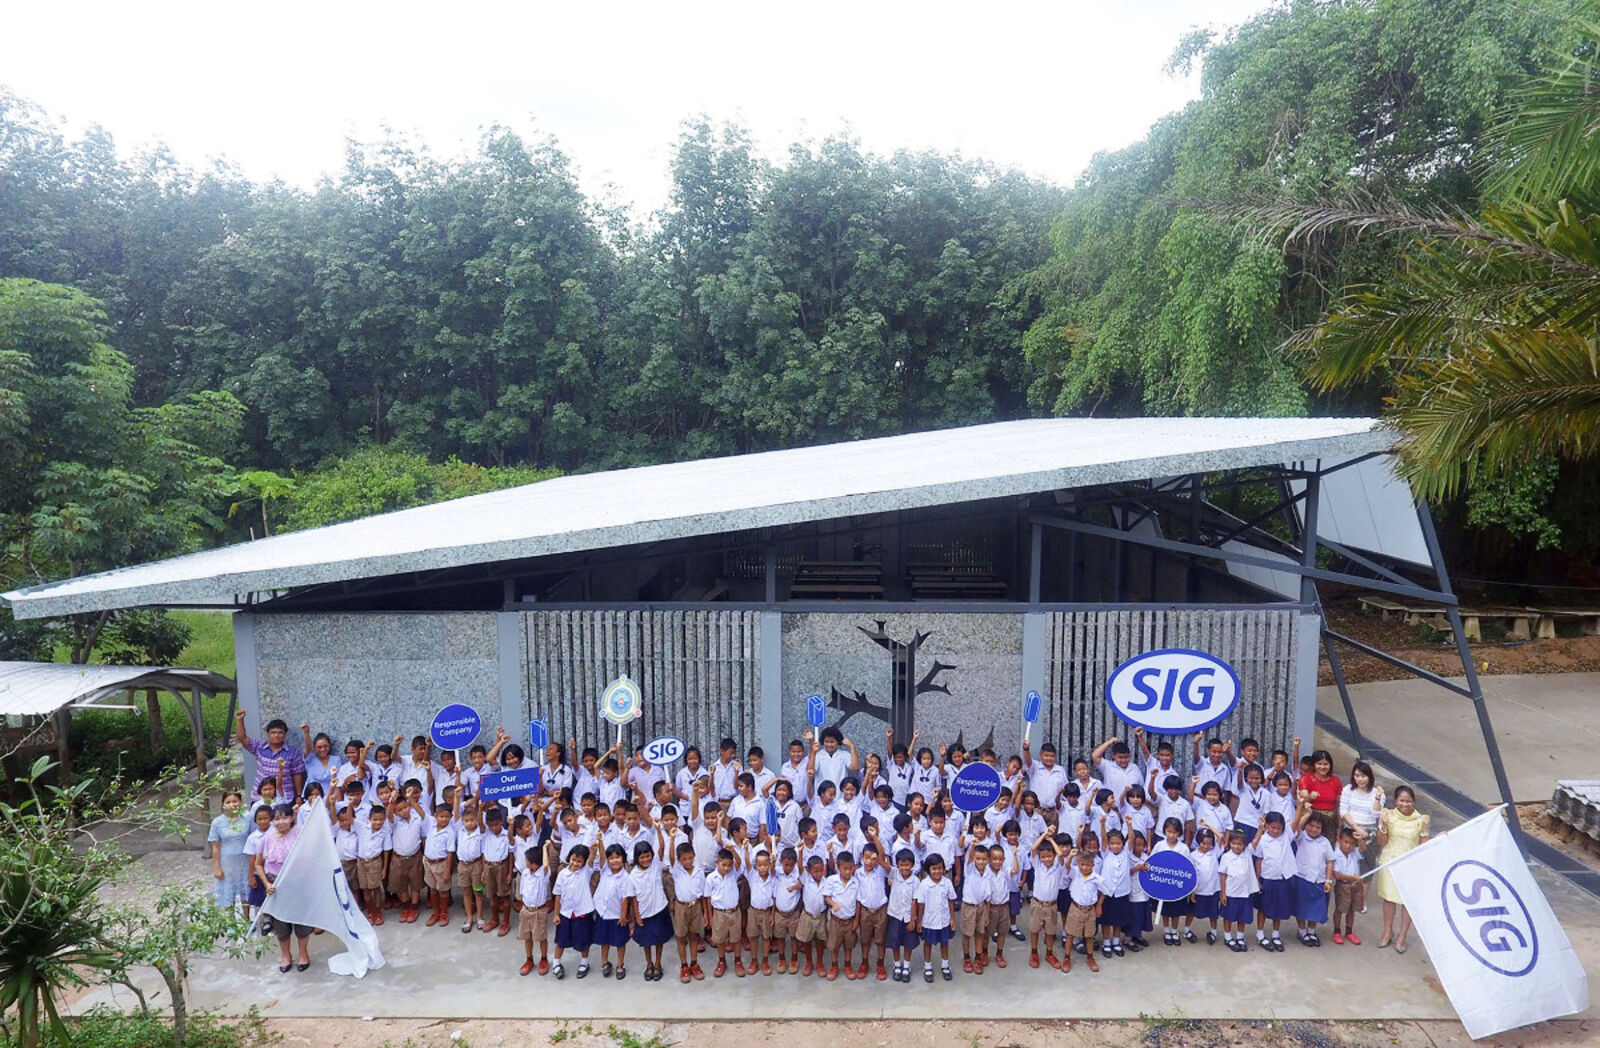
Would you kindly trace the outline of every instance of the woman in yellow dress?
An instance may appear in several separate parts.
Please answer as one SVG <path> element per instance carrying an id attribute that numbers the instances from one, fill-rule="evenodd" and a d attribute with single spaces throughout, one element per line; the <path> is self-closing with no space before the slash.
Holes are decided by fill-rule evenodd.
<path id="1" fill-rule="evenodd" d="M 1417 811 L 1414 792 L 1410 786 L 1399 786 L 1394 793 L 1394 808 L 1381 811 L 1376 838 L 1382 849 L 1378 861 L 1381 866 L 1416 848 L 1430 836 L 1430 817 Z M 1412 922 L 1406 911 L 1395 881 L 1388 870 L 1380 869 L 1377 875 L 1377 891 L 1383 902 L 1383 933 L 1377 945 L 1380 949 L 1394 944 L 1397 954 L 1407 951 L 1407 937 Z M 1395 913 L 1399 908 L 1400 924 L 1398 938 L 1394 933 Z"/>

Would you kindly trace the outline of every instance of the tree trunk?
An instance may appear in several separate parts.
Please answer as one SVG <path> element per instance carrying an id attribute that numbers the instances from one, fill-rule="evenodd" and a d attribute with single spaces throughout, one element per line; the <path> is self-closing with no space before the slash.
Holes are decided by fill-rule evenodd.
<path id="1" fill-rule="evenodd" d="M 173 1048 L 184 1048 L 186 1032 L 187 1008 L 182 969 L 163 963 L 156 963 L 155 967 L 167 986 L 172 1003 L 173 1019 Z"/>
<path id="2" fill-rule="evenodd" d="M 150 740 L 153 753 L 159 755 L 164 751 L 165 743 L 164 729 L 161 717 L 161 708 L 158 689 L 150 688 L 145 691 L 146 706 L 148 714 Z"/>

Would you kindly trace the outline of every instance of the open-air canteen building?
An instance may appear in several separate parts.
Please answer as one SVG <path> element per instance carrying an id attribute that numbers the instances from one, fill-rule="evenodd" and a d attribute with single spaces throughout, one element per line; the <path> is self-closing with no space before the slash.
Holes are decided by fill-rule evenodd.
<path id="1" fill-rule="evenodd" d="M 1033 735 L 1075 755 L 1128 730 L 1104 702 L 1106 679 L 1122 661 L 1158 647 L 1202 650 L 1232 665 L 1243 686 L 1238 707 L 1211 731 L 1223 738 L 1257 737 L 1268 749 L 1313 736 L 1319 656 L 1355 642 L 1330 631 L 1320 611 L 1318 583 L 1338 583 L 1445 608 L 1463 656 L 1464 686 L 1416 671 L 1475 702 L 1503 795 L 1504 779 L 1429 515 L 1392 471 L 1393 434 L 1369 419 L 1145 418 L 1017 421 L 560 478 L 6 593 L 19 618 L 139 606 L 233 609 L 239 700 L 253 734 L 271 717 L 310 722 L 340 741 L 423 732 L 440 706 L 462 701 L 524 742 L 530 718 L 544 717 L 554 738 L 599 741 L 613 732 L 599 710 L 605 683 L 626 673 L 643 687 L 643 716 L 624 730 L 628 746 L 667 734 L 706 746 L 726 735 L 776 754 L 805 728 L 805 697 L 824 695 L 832 724 L 877 748 L 884 734 L 1017 750 L 1022 696 L 1039 691 L 1043 710 Z"/>

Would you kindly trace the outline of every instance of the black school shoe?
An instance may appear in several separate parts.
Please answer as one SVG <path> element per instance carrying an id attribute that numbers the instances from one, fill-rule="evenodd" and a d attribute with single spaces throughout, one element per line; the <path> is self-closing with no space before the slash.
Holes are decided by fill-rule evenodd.
<path id="1" fill-rule="evenodd" d="M 931 966 L 925 966 L 924 975 L 925 981 L 930 984 L 934 982 L 934 973 Z M 946 969 L 946 977 L 949 977 L 948 969 Z"/>
<path id="2" fill-rule="evenodd" d="M 1217 940 L 1217 936 L 1215 930 L 1208 930 L 1205 935 L 1206 941 L 1208 945 L 1214 945 Z"/>
<path id="3" fill-rule="evenodd" d="M 941 968 L 942 976 L 945 981 L 952 981 L 953 977 L 952 970 L 947 966 Z"/>
<path id="4" fill-rule="evenodd" d="M 1198 939 L 1196 935 L 1192 930 L 1186 928 L 1184 931 L 1183 936 L 1186 941 L 1190 943 L 1197 943 Z"/>

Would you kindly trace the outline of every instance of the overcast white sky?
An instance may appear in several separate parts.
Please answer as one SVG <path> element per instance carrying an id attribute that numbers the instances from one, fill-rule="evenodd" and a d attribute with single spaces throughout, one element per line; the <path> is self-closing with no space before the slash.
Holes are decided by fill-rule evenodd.
<path id="1" fill-rule="evenodd" d="M 744 122 L 765 152 L 776 155 L 795 139 L 816 139 L 848 126 L 872 152 L 929 148 L 978 156 L 1069 185 L 1095 152 L 1135 142 L 1155 119 L 1196 95 L 1197 83 L 1164 76 L 1163 61 L 1183 34 L 1196 25 L 1229 26 L 1271 5 L 1272 0 L 1158 0 L 931 3 L 819 0 L 803 4 L 685 0 L 673 3 L 436 2 L 425 4 L 339 0 L 229 3 L 166 0 L 153 4 L 91 2 L 13 5 L 0 38 L 0 82 L 78 128 L 98 122 L 126 149 L 163 140 L 190 164 L 224 155 L 256 180 L 277 177 L 306 186 L 340 167 L 345 137 L 373 138 L 385 125 L 414 134 L 439 153 L 459 154 L 491 123 L 554 135 L 593 194 L 614 183 L 617 196 L 649 212 L 666 198 L 670 149 L 682 120 L 699 113 Z"/>

